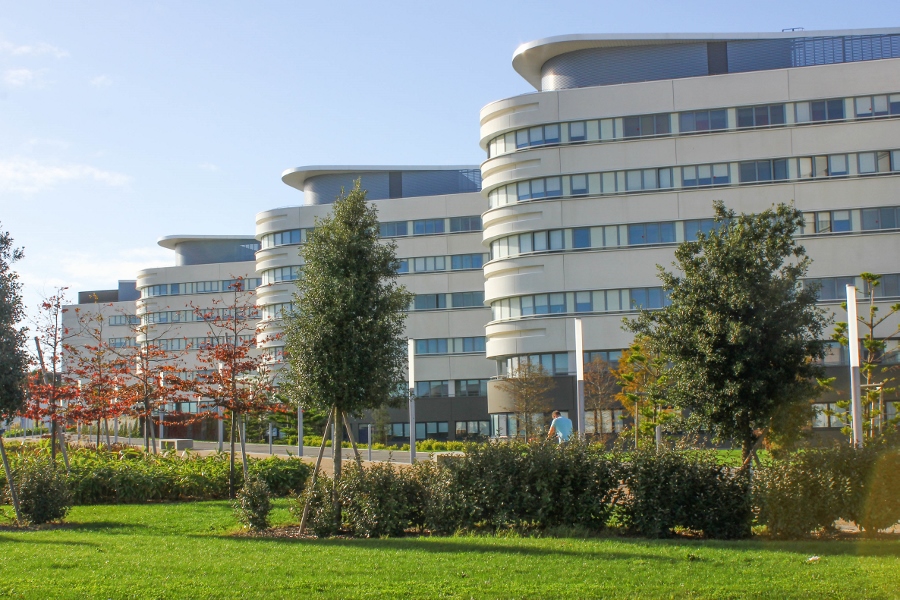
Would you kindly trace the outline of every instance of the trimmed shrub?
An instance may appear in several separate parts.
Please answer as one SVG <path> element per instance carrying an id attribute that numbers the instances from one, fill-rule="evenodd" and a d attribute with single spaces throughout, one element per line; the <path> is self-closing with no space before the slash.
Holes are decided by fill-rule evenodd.
<path id="1" fill-rule="evenodd" d="M 271 510 L 270 490 L 264 478 L 258 473 L 249 473 L 247 479 L 237 493 L 233 505 L 236 517 L 244 526 L 252 530 L 264 530 L 269 528 L 269 514 Z"/>
<path id="2" fill-rule="evenodd" d="M 838 446 L 828 449 L 808 449 L 772 463 L 755 471 L 753 491 L 758 523 L 766 525 L 771 534 L 780 537 L 800 537 L 816 531 L 832 529 L 835 521 L 839 519 L 855 522 L 869 533 L 895 525 L 900 519 L 900 451 L 874 446 L 858 449 L 847 446 Z"/>
<path id="3" fill-rule="evenodd" d="M 407 529 L 421 525 L 420 508 L 424 491 L 419 480 L 415 477 L 413 469 L 395 469 L 391 463 L 376 463 L 361 469 L 356 464 L 352 464 L 343 475 L 339 489 L 344 521 L 354 535 L 360 537 L 400 536 Z"/>
<path id="4" fill-rule="evenodd" d="M 621 516 L 625 525 L 641 535 L 649 537 L 669 537 L 677 526 L 701 532 L 709 538 L 730 539 L 748 537 L 751 533 L 752 516 L 749 474 L 717 464 L 713 452 L 639 451 L 631 455 L 630 460 L 623 465 L 624 479 L 628 492 L 622 502 Z"/>
<path id="5" fill-rule="evenodd" d="M 71 505 L 71 494 L 66 483 L 65 472 L 47 459 L 36 458 L 20 462 L 13 475 L 22 515 L 29 524 L 37 525 L 62 520 L 67 514 Z"/>
<path id="6" fill-rule="evenodd" d="M 301 521 L 305 504 L 308 500 L 310 505 L 307 523 L 307 527 L 318 537 L 327 537 L 338 533 L 335 524 L 335 514 L 332 499 L 332 481 L 321 469 L 314 483 L 311 479 L 302 493 L 290 507 L 290 511 L 297 521 Z"/>

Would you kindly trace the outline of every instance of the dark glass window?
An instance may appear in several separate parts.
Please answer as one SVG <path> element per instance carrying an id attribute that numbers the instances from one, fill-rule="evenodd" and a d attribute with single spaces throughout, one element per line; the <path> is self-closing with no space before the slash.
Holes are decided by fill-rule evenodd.
<path id="1" fill-rule="evenodd" d="M 446 294 L 421 294 L 415 296 L 414 304 L 415 310 L 429 310 L 446 308 Z"/>
<path id="2" fill-rule="evenodd" d="M 591 248 L 591 233 L 589 228 L 578 228 L 573 230 L 573 248 Z"/>
<path id="3" fill-rule="evenodd" d="M 670 122 L 670 118 L 668 114 L 659 114 L 655 115 L 647 115 L 627 117 L 623 118 L 623 137 L 629 138 L 658 135 L 663 135 L 671 133 Z"/>
<path id="4" fill-rule="evenodd" d="M 765 127 L 785 124 L 785 104 L 775 104 L 773 105 L 767 105 L 751 107 L 737 108 L 737 128 Z"/>
<path id="5" fill-rule="evenodd" d="M 719 109 L 717 110 L 697 111 L 680 113 L 679 118 L 680 131 L 683 133 L 722 130 L 727 128 L 727 109 Z"/>
<path id="6" fill-rule="evenodd" d="M 775 160 L 751 161 L 740 163 L 740 183 L 762 182 L 788 179 L 788 163 L 787 159 L 777 159 Z"/>
<path id="7" fill-rule="evenodd" d="M 450 218 L 450 232 L 481 231 L 482 227 L 481 216 L 466 216 L 464 217 L 454 217 Z"/>
<path id="8" fill-rule="evenodd" d="M 414 230 L 414 235 L 427 235 L 444 233 L 444 219 L 427 219 L 423 220 L 418 220 L 413 222 Z"/>
<path id="9" fill-rule="evenodd" d="M 380 224 L 380 237 L 399 237 L 408 235 L 408 225 L 406 221 L 399 221 L 397 222 L 388 222 Z"/>

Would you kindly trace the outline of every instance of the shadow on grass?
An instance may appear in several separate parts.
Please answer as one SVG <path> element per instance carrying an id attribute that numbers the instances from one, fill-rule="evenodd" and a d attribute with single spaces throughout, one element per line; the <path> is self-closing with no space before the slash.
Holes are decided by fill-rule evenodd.
<path id="1" fill-rule="evenodd" d="M 623 537 L 605 539 L 615 539 L 622 543 L 646 546 L 660 546 L 688 550 L 706 549 L 745 553 L 772 552 L 789 553 L 808 556 L 816 555 L 825 556 L 900 556 L 900 544 L 892 540 L 776 540 L 756 538 L 729 541 L 723 540 L 683 539 L 676 538 L 654 539 Z"/>
<path id="2" fill-rule="evenodd" d="M 12 525 L 0 525 L 0 533 L 32 533 L 54 531 L 88 532 L 97 533 L 132 534 L 136 534 L 148 527 L 147 525 L 135 523 L 128 523 L 112 521 L 89 521 L 87 522 L 70 522 L 54 523 L 25 527 L 19 527 Z"/>

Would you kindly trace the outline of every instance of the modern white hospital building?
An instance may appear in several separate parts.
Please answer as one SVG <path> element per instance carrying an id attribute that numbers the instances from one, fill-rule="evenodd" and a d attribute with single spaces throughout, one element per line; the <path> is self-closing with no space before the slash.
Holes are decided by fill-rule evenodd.
<path id="1" fill-rule="evenodd" d="M 316 218 L 325 215 L 341 188 L 349 189 L 357 177 L 378 209 L 382 236 L 397 241 L 401 283 L 415 294 L 406 325 L 416 349 L 417 437 L 444 439 L 511 435 L 510 408 L 495 381 L 524 358 L 540 361 L 556 378 L 553 402 L 561 410 L 575 410 L 574 316 L 583 320 L 586 358 L 614 359 L 632 340 L 620 324 L 636 307 L 659 308 L 666 300 L 656 275 L 656 265 L 670 265 L 676 244 L 710 228 L 715 199 L 740 212 L 758 212 L 780 202 L 793 202 L 807 217 L 801 239 L 813 261 L 809 276 L 821 282 L 821 303 L 846 320 L 840 304 L 844 286 L 866 271 L 883 275 L 877 298 L 885 306 L 900 301 L 900 28 L 871 30 L 727 34 L 570 35 L 524 43 L 513 55 L 513 68 L 537 91 L 493 102 L 481 109 L 479 142 L 486 159 L 478 166 L 306 166 L 284 171 L 283 182 L 303 193 L 303 204 L 258 212 L 252 236 L 169 236 L 159 242 L 176 253 L 176 266 L 145 269 L 136 275 L 137 300 L 119 289 L 115 299 L 130 304 L 145 322 L 179 326 L 173 347 L 203 336 L 203 323 L 193 323 L 185 310 L 217 297 L 237 275 L 250 279 L 267 333 L 278 331 L 302 266 L 297 251 Z M 825 363 L 846 390 L 846 353 L 835 345 Z M 391 436 L 408 438 L 409 421 L 404 410 L 392 411 Z M 611 412 L 588 420 L 588 431 L 614 431 L 619 424 Z M 824 413 L 812 424 L 821 430 L 837 427 Z M 896 316 L 875 333 L 884 337 L 898 328 Z M 886 361 L 900 364 L 896 340 Z M 372 422 L 365 414 L 356 423 Z"/>

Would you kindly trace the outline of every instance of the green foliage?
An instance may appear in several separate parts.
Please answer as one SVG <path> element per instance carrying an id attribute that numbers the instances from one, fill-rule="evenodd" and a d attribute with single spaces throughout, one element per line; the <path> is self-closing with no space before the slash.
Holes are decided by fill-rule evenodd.
<path id="1" fill-rule="evenodd" d="M 891 526 L 900 521 L 900 450 L 872 446 L 861 449 L 843 446 L 826 449 L 810 449 L 773 462 L 755 472 L 753 490 L 758 522 L 766 525 L 771 534 L 782 537 L 800 537 L 819 530 L 830 530 L 837 518 L 857 523 L 870 533 Z"/>
<path id="2" fill-rule="evenodd" d="M 306 526 L 318 537 L 327 537 L 339 533 L 336 523 L 336 516 L 332 491 L 333 484 L 324 472 L 320 471 L 317 477 L 311 480 L 302 493 L 292 505 L 290 509 L 297 521 L 301 520 L 305 505 L 309 504 L 309 514 Z"/>
<path id="3" fill-rule="evenodd" d="M 265 479 L 258 472 L 249 474 L 247 479 L 237 493 L 233 503 L 236 518 L 246 527 L 255 531 L 268 529 L 269 525 L 269 516 L 272 507 L 270 497 L 270 490 Z"/>
<path id="4" fill-rule="evenodd" d="M 0 230 L 0 422 L 7 420 L 21 409 L 25 402 L 25 388 L 28 359 L 25 348 L 26 338 L 26 328 L 17 326 L 24 318 L 24 310 L 21 297 L 22 284 L 18 281 L 18 274 L 10 268 L 12 264 L 23 257 L 22 249 L 12 247 L 13 241 L 8 233 Z"/>
<path id="5" fill-rule="evenodd" d="M 749 478 L 746 471 L 735 471 L 717 463 L 715 455 L 710 452 L 638 451 L 623 465 L 624 479 L 628 492 L 622 504 L 621 515 L 625 524 L 641 535 L 649 537 L 669 537 L 677 526 L 703 532 L 708 538 L 731 539 L 750 537 L 752 517 Z"/>
<path id="6" fill-rule="evenodd" d="M 671 363 L 668 396 L 677 407 L 691 412 L 695 421 L 719 437 L 734 439 L 741 443 L 746 456 L 782 406 L 808 401 L 821 391 L 816 380 L 822 377 L 822 369 L 813 360 L 824 356 L 823 331 L 828 319 L 816 304 L 816 288 L 801 285 L 811 261 L 793 237 L 804 222 L 800 211 L 784 203 L 755 215 L 737 215 L 718 201 L 715 205 L 717 230 L 677 247 L 673 273 L 658 267 L 663 287 L 669 291 L 670 305 L 659 311 L 642 311 L 636 320 L 626 321 L 626 328 L 648 337 L 664 359 Z"/>
<path id="7" fill-rule="evenodd" d="M 37 525 L 62 520 L 67 514 L 72 503 L 72 496 L 67 484 L 64 471 L 46 457 L 33 457 L 17 464 L 13 474 L 22 514 L 28 524 Z"/>
<path id="8" fill-rule="evenodd" d="M 343 510 L 344 520 L 349 529 L 356 537 L 401 536 L 407 528 L 421 526 L 421 509 L 424 490 L 413 469 L 398 469 L 389 463 L 376 463 L 361 469 L 354 463 L 343 475 L 338 490 Z"/>
<path id="9" fill-rule="evenodd" d="M 74 504 L 139 503 L 153 501 L 201 500 L 227 498 L 229 490 L 229 462 L 227 454 L 215 454 L 207 456 L 189 455 L 183 457 L 173 452 L 154 455 L 130 448 L 99 451 L 73 447 L 69 449 L 70 471 L 65 477 Z M 285 496 L 296 490 L 302 490 L 312 468 L 298 458 L 286 459 L 271 457 L 264 459 L 250 459 L 248 470 L 251 476 L 257 475 L 265 481 L 274 496 Z M 10 446 L 10 460 L 14 468 L 36 457 L 44 458 L 49 452 L 49 448 L 23 444 Z M 6 485 L 5 478 L 0 470 L 0 484 Z M 237 475 L 240 484 L 243 474 L 239 468 Z"/>
<path id="10" fill-rule="evenodd" d="M 285 319 L 285 354 L 289 357 L 283 387 L 292 398 L 304 406 L 322 410 L 336 407 L 341 411 L 356 413 L 365 409 L 375 409 L 396 398 L 397 382 L 404 379 L 407 355 L 404 327 L 406 311 L 413 296 L 396 283 L 396 244 L 380 240 L 376 206 L 365 203 L 365 194 L 357 181 L 353 191 L 334 202 L 332 214 L 318 221 L 301 251 L 304 264 L 302 276 L 297 280 L 296 310 Z"/>

